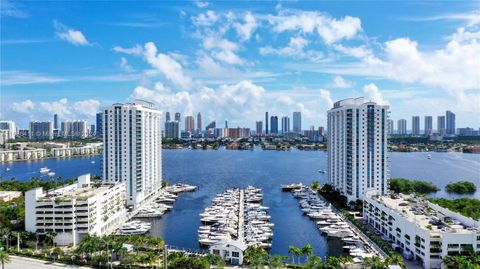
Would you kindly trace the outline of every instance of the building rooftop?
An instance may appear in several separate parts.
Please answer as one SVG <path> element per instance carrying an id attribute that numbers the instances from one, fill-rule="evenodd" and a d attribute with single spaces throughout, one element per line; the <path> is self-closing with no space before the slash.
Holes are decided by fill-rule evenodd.
<path id="1" fill-rule="evenodd" d="M 90 183 L 90 174 L 86 174 L 79 177 L 77 183 L 76 183 L 56 189 L 43 191 L 41 195 L 37 197 L 37 200 L 45 201 L 54 201 L 57 199 L 64 199 L 66 200 L 75 198 L 76 199 L 86 199 L 92 196 L 106 191 L 111 188 L 115 184 L 102 183 L 101 185 L 95 186 Z"/>
<path id="2" fill-rule="evenodd" d="M 446 215 L 432 208 L 427 201 L 419 197 L 412 195 L 394 194 L 396 195 L 384 196 L 373 196 L 373 198 L 382 204 L 400 214 L 413 223 L 423 229 L 434 231 L 438 231 L 440 233 L 470 233 L 475 230 L 480 230 L 477 228 L 471 227 L 455 219 L 451 216 Z"/>

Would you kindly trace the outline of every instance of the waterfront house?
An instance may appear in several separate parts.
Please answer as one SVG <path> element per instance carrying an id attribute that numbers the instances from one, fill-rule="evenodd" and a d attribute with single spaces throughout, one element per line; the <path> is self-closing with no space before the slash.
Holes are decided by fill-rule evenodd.
<path id="1" fill-rule="evenodd" d="M 227 241 L 221 241 L 215 244 L 210 247 L 210 253 L 216 255 L 220 256 L 224 261 L 233 265 L 242 265 L 243 263 L 244 253 L 247 248 L 247 245 L 239 240 L 229 240 Z"/>

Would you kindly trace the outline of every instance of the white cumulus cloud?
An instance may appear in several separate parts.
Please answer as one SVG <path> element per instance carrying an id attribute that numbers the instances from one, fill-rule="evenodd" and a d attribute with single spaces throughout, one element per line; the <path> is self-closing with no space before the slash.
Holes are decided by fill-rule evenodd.
<path id="1" fill-rule="evenodd" d="M 68 27 L 57 21 L 54 21 L 54 25 L 56 32 L 56 36 L 63 40 L 64 40 L 72 44 L 82 46 L 86 46 L 91 45 L 87 39 L 82 32 Z"/>
<path id="2" fill-rule="evenodd" d="M 22 102 L 13 102 L 11 107 L 13 111 L 19 113 L 28 114 L 32 112 L 32 111 L 35 107 L 34 103 L 29 99 L 26 100 Z"/>
<path id="3" fill-rule="evenodd" d="M 366 95 L 366 99 L 369 101 L 371 101 L 375 102 L 380 105 L 390 105 L 390 103 L 386 100 L 384 99 L 383 95 L 379 89 L 375 84 L 371 83 L 371 84 L 366 85 L 363 87 L 363 91 Z"/>

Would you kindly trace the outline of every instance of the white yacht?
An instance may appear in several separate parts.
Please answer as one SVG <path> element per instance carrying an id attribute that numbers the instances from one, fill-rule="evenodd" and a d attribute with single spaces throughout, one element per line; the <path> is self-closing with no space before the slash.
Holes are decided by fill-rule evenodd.
<path id="1" fill-rule="evenodd" d="M 41 175 L 42 174 L 46 174 L 50 172 L 50 169 L 46 167 L 42 167 L 40 170 Z"/>

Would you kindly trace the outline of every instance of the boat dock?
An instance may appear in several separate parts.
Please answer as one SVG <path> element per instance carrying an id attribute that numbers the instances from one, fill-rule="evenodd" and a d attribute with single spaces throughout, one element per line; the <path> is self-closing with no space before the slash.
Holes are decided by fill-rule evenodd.
<path id="1" fill-rule="evenodd" d="M 273 224 L 269 223 L 270 217 L 267 213 L 268 207 L 261 206 L 263 196 L 260 189 L 249 186 L 245 189 L 230 189 L 216 196 L 212 201 L 212 205 L 206 208 L 204 212 L 200 214 L 201 225 L 198 230 L 200 246 L 210 246 L 221 241 L 238 240 L 244 243 L 248 246 L 257 246 L 265 248 L 271 247 L 271 240 L 273 236 Z"/>
<path id="2" fill-rule="evenodd" d="M 315 191 L 307 186 L 303 186 L 300 188 L 289 188 L 294 197 L 298 199 L 302 212 L 316 222 L 318 230 L 324 235 L 328 237 L 337 238 L 343 242 L 343 250 L 353 257 L 355 262 L 362 262 L 364 258 L 376 256 L 384 257 L 385 253 L 356 227 L 328 202 Z M 292 187 L 293 184 L 287 185 Z"/>
<path id="3" fill-rule="evenodd" d="M 147 222 L 136 220 L 130 220 L 133 218 L 158 218 L 163 216 L 168 211 L 172 209 L 178 194 L 185 192 L 195 191 L 198 187 L 180 183 L 160 189 L 149 197 L 144 200 L 141 204 L 126 214 L 124 222 L 119 223 L 113 230 L 122 235 L 134 235 L 145 234 L 151 229 L 151 224 Z"/>
<path id="4" fill-rule="evenodd" d="M 239 224 L 244 223 L 244 190 L 240 190 L 239 199 L 239 217 L 238 222 Z M 238 225 L 237 239 L 244 243 L 244 225 Z"/>

